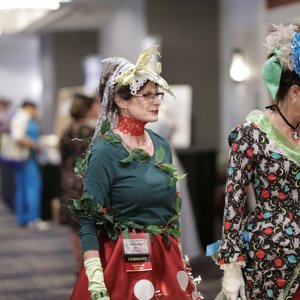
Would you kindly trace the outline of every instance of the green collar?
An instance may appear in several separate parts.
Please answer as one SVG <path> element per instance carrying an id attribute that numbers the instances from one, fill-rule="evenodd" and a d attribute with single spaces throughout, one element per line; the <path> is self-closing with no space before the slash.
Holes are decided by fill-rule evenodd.
<path id="1" fill-rule="evenodd" d="M 300 165 L 300 148 L 298 148 L 289 141 L 273 124 L 266 116 L 262 111 L 256 110 L 252 112 L 247 116 L 246 120 L 254 123 L 258 126 L 260 130 L 266 134 L 269 140 L 274 142 L 282 150 L 287 156 L 289 158 L 296 162 L 299 167 Z"/>

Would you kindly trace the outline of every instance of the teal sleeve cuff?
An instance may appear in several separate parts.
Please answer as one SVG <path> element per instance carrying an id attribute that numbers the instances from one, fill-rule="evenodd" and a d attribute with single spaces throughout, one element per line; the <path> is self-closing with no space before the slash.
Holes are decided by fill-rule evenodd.
<path id="1" fill-rule="evenodd" d="M 81 242 L 82 252 L 84 252 L 88 250 L 99 250 L 99 246 L 98 237 L 99 226 L 96 223 L 95 219 L 86 217 L 80 217 L 80 222 L 79 235 Z"/>

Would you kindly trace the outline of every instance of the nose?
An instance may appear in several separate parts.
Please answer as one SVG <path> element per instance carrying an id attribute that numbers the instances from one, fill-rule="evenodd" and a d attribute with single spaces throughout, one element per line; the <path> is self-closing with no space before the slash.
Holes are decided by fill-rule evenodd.
<path id="1" fill-rule="evenodd" d="M 162 99 L 157 95 L 154 95 L 153 101 L 153 105 L 154 104 L 160 105 L 162 103 Z"/>

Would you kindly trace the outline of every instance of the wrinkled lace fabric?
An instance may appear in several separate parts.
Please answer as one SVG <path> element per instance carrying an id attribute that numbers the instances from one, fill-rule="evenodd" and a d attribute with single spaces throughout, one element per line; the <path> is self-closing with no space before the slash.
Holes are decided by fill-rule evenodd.
<path id="1" fill-rule="evenodd" d="M 112 111 L 113 100 L 115 93 L 114 87 L 116 83 L 115 78 L 122 74 L 128 70 L 135 68 L 135 65 L 131 63 L 126 59 L 117 57 L 102 60 L 103 68 L 103 72 L 101 78 L 107 74 L 112 73 L 111 74 L 106 83 L 104 91 L 102 96 L 100 108 L 100 113 L 97 122 L 93 138 L 93 142 L 99 137 L 99 133 L 105 119 L 108 119 L 112 128 L 115 128 L 118 122 L 118 116 L 117 111 Z M 149 76 L 140 77 L 135 75 L 135 80 L 129 84 L 131 93 L 134 96 L 146 82 L 148 80 L 155 82 L 160 86 L 159 74 L 156 79 Z"/>
<path id="2" fill-rule="evenodd" d="M 91 150 L 93 143 L 101 136 L 101 129 L 104 121 L 108 120 L 112 130 L 118 125 L 118 112 L 113 109 L 115 92 L 117 85 L 128 84 L 132 95 L 135 95 L 146 82 L 148 80 L 156 83 L 159 87 L 167 92 L 174 97 L 175 97 L 168 84 L 159 74 L 161 71 L 160 63 L 155 63 L 152 59 L 155 54 L 159 55 L 157 48 L 159 46 L 154 46 L 144 51 L 139 57 L 136 65 L 133 64 L 126 59 L 119 57 L 113 57 L 102 60 L 102 65 L 101 84 L 105 84 L 105 86 L 102 97 L 100 100 L 100 111 L 91 143 L 86 154 L 88 156 Z"/>
<path id="3" fill-rule="evenodd" d="M 106 119 L 110 122 L 111 128 L 115 128 L 118 122 L 118 115 L 116 111 L 112 109 L 113 107 L 115 93 L 117 88 L 123 85 L 129 85 L 131 94 L 135 95 L 146 82 L 148 80 L 157 84 L 162 89 L 174 97 L 175 97 L 168 84 L 159 74 L 161 71 L 161 63 L 156 63 L 152 59 L 154 55 L 159 55 L 157 48 L 159 46 L 154 46 L 142 52 L 137 61 L 136 65 L 133 64 L 126 59 L 119 57 L 113 57 L 102 60 L 103 70 L 101 76 L 101 83 L 106 85 L 101 99 L 100 112 L 97 122 L 94 135 L 92 141 L 93 143 L 98 137 L 104 120 Z M 105 81 L 108 76 L 107 82 Z"/>
<path id="4" fill-rule="evenodd" d="M 100 111 L 99 116 L 97 121 L 93 138 L 92 143 L 99 137 L 100 130 L 103 124 L 103 122 L 106 118 L 110 123 L 112 128 L 116 127 L 118 121 L 118 117 L 117 112 L 112 110 L 113 101 L 114 93 L 114 87 L 115 83 L 114 80 L 116 76 L 120 74 L 134 65 L 124 58 L 114 57 L 115 58 L 110 58 L 102 60 L 103 69 L 101 79 L 102 81 L 109 74 L 111 74 L 107 80 L 102 97 L 100 107 Z"/>

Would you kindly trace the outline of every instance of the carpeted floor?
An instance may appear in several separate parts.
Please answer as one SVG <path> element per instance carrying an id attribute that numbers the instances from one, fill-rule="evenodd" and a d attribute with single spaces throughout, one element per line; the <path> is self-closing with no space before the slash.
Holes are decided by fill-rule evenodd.
<path id="1" fill-rule="evenodd" d="M 68 241 L 68 228 L 53 224 L 51 226 L 51 230 L 43 233 L 31 231 L 25 228 L 17 226 L 14 219 L 14 215 L 0 201 L 0 300 L 60 300 L 68 299 L 75 280 L 74 267 L 73 259 L 70 255 L 70 249 Z"/>

